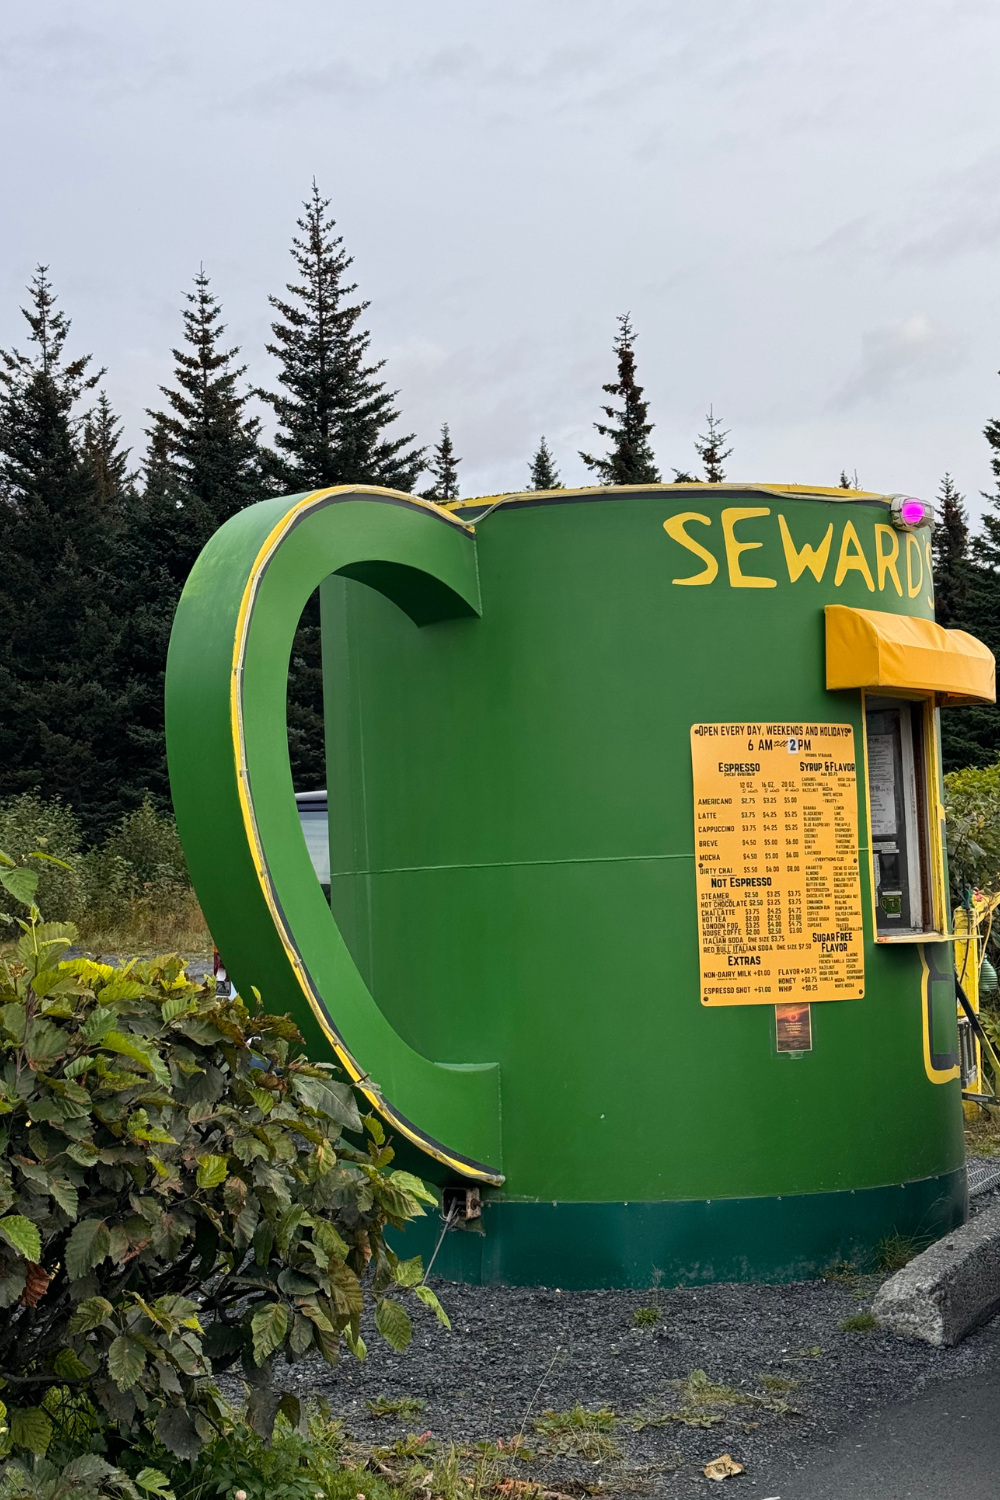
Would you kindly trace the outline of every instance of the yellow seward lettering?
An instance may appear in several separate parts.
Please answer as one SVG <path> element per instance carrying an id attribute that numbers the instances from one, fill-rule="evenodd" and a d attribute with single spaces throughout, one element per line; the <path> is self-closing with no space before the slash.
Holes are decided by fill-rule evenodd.
<path id="1" fill-rule="evenodd" d="M 771 588 L 777 586 L 777 580 L 766 576 L 743 574 L 740 564 L 741 553 L 763 547 L 763 542 L 741 542 L 736 539 L 735 526 L 738 521 L 770 516 L 770 509 L 757 507 L 731 507 L 723 510 L 721 515 L 730 583 L 731 587 L 750 588 Z"/>
<path id="2" fill-rule="evenodd" d="M 789 578 L 792 583 L 796 582 L 806 569 L 811 571 L 817 582 L 821 582 L 829 557 L 833 533 L 833 523 L 831 522 L 821 543 L 816 548 L 806 543 L 800 550 L 796 548 L 784 516 L 779 514 L 778 520 Z"/>
<path id="3" fill-rule="evenodd" d="M 869 566 L 853 523 L 848 520 L 845 524 L 841 542 L 834 582 L 836 587 L 840 587 L 849 571 L 858 571 L 864 577 L 868 590 L 874 593 L 875 585 Z M 853 545 L 853 552 L 848 550 Z"/>
<path id="4" fill-rule="evenodd" d="M 897 567 L 897 561 L 899 554 L 899 534 L 892 528 L 882 523 L 877 523 L 875 527 L 876 547 L 876 559 L 879 591 L 884 591 L 886 574 L 890 575 L 897 593 L 901 598 L 903 593 Z M 891 543 L 891 548 L 887 553 L 882 545 L 886 539 Z"/>
<path id="5" fill-rule="evenodd" d="M 923 583 L 923 559 L 919 539 L 911 533 L 906 533 L 906 555 L 907 589 L 909 597 L 914 598 L 919 594 Z M 913 559 L 916 564 L 916 575 L 914 579 Z"/>
<path id="6" fill-rule="evenodd" d="M 703 514 L 692 512 L 682 512 L 669 517 L 663 524 L 664 529 L 672 539 L 701 559 L 706 564 L 702 572 L 682 578 L 673 578 L 672 583 L 676 585 L 707 585 L 712 583 L 718 574 L 719 568 L 718 562 L 711 552 L 688 534 L 685 528 L 687 523 L 694 522 L 710 526 L 711 518 Z"/>

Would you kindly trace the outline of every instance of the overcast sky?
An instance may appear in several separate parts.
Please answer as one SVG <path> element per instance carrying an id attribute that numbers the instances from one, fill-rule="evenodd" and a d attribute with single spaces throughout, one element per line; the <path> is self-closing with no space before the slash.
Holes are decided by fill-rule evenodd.
<path id="1" fill-rule="evenodd" d="M 145 409 L 169 375 L 183 293 L 203 263 L 255 382 L 269 382 L 267 297 L 291 276 L 287 245 L 313 175 L 331 203 L 369 309 L 369 326 L 407 423 L 426 442 L 450 421 L 465 495 L 523 486 L 530 454 L 544 431 L 568 483 L 589 482 L 576 450 L 593 444 L 601 381 L 611 378 L 615 314 L 631 310 L 661 468 L 688 467 L 709 402 L 732 431 L 731 478 L 833 484 L 844 466 L 867 488 L 932 495 L 947 468 L 971 498 L 991 483 L 982 424 L 1000 413 L 1000 4 L 984 0 L 492 0 L 171 0 L 157 7 L 128 0 L 8 0 L 1 23 L 0 346 L 22 345 L 21 291 L 36 262 L 46 262 L 72 326 L 71 351 L 92 350 L 138 451 Z"/>

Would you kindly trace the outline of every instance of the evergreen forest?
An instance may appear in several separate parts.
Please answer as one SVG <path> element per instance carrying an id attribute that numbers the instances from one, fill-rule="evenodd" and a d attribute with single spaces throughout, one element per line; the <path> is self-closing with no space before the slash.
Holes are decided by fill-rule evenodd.
<path id="1" fill-rule="evenodd" d="M 195 276 L 182 313 L 171 379 L 148 408 L 142 453 L 129 449 L 93 358 L 70 347 L 70 321 L 43 266 L 28 287 L 23 348 L 0 352 L 0 801 L 37 794 L 71 808 L 86 840 L 102 840 L 139 808 L 170 809 L 163 731 L 163 669 L 175 605 L 193 562 L 212 533 L 234 513 L 261 498 L 345 483 L 375 483 L 447 504 L 460 496 L 459 458 L 448 422 L 429 445 L 407 432 L 383 362 L 373 356 L 351 259 L 315 183 L 291 238 L 292 281 L 270 300 L 273 388 L 252 387 L 240 350 L 227 339 L 222 304 L 203 269 Z M 995 482 L 980 532 L 971 534 L 966 502 L 947 473 L 940 483 L 934 550 L 939 622 L 974 633 L 1000 656 L 1000 417 L 984 428 Z M 616 375 L 604 385 L 596 431 L 605 451 L 579 454 L 598 485 L 662 483 L 650 440 L 653 426 L 636 367 L 636 332 L 627 313 L 619 318 L 613 348 Z M 315 598 L 306 608 L 291 657 L 288 706 L 289 741 L 296 787 L 304 791 L 324 785 L 319 616 Z M 944 715 L 945 770 L 992 764 L 1000 758 L 1000 712 L 984 707 Z M 730 435 L 711 407 L 694 449 L 702 472 L 674 468 L 673 481 L 724 482 Z M 556 459 L 543 435 L 511 487 L 549 491 L 563 487 Z M 258 410 L 273 416 L 273 432 L 266 439 Z M 857 477 L 843 472 L 839 484 L 858 488 Z"/>

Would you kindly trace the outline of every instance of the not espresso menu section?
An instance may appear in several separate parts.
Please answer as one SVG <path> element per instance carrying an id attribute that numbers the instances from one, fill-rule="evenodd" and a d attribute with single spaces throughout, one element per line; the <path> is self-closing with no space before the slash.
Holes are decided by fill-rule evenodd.
<path id="1" fill-rule="evenodd" d="M 767 1004 L 859 998 L 865 994 L 854 730 L 849 724 L 712 723 L 694 725 L 691 730 L 702 1004 L 709 1005 Z"/>

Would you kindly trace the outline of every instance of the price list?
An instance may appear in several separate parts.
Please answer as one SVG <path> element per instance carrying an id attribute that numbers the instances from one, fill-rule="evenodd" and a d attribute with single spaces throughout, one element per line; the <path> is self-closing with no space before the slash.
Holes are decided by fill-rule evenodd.
<path id="1" fill-rule="evenodd" d="M 704 1005 L 770 1004 L 859 998 L 865 994 L 854 732 L 847 724 L 695 724 L 691 730 L 701 990 Z"/>

